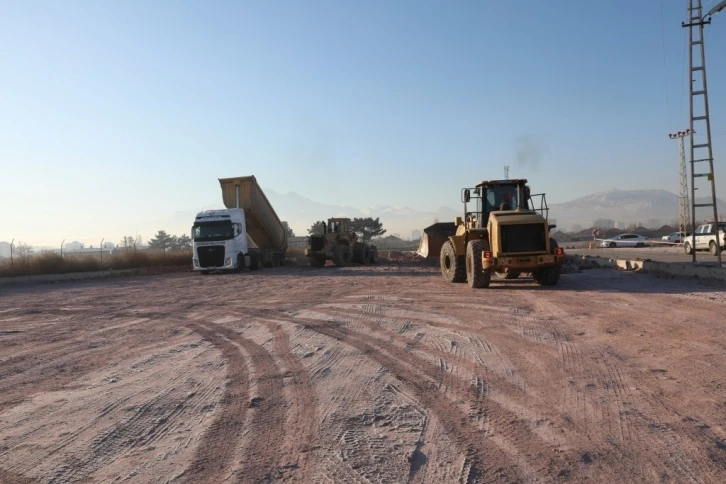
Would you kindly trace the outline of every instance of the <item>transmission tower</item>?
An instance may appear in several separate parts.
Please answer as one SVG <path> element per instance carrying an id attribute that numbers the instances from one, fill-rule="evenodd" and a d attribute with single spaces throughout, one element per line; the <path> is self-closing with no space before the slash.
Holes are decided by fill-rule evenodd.
<path id="1" fill-rule="evenodd" d="M 688 212 L 689 205 L 688 194 L 688 188 L 686 168 L 686 162 L 684 142 L 684 138 L 692 133 L 688 129 L 687 130 L 669 134 L 670 139 L 679 139 L 679 182 L 680 186 L 679 191 L 679 232 L 683 233 L 685 239 L 685 234 L 689 232 L 689 228 L 691 225 Z"/>
<path id="2" fill-rule="evenodd" d="M 509 180 L 509 165 L 505 165 L 504 168 L 504 176 L 505 180 Z"/>
<path id="3" fill-rule="evenodd" d="M 691 216 L 695 225 L 697 207 L 713 207 L 713 221 L 718 223 L 717 203 L 714 174 L 708 99 L 704 41 L 704 25 L 710 24 L 711 18 L 704 19 L 701 0 L 689 0 L 687 21 L 682 22 L 682 27 L 689 29 L 689 53 L 690 103 L 690 152 L 691 176 Z M 706 178 L 710 183 L 712 199 L 710 203 L 696 203 L 695 196 L 695 183 L 697 178 Z M 701 142 L 696 142 L 694 132 L 704 133 L 705 139 Z M 696 163 L 702 163 L 707 164 L 707 168 L 703 169 L 697 174 L 695 170 Z M 722 264 L 720 245 L 717 244 L 718 250 L 717 255 L 719 268 Z M 699 63 L 694 65 L 694 49 L 697 45 L 699 47 L 696 54 L 699 58 Z M 699 114 L 695 114 L 694 106 L 697 102 L 701 106 Z M 700 122 L 703 129 L 695 130 L 693 125 Z M 695 229 L 692 236 L 692 246 L 695 247 Z M 696 262 L 696 250 L 692 251 L 693 262 Z"/>

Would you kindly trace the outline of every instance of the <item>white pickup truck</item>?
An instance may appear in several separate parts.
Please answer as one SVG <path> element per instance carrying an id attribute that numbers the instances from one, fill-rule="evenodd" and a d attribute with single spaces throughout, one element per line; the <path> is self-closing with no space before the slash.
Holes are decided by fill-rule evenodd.
<path id="1" fill-rule="evenodd" d="M 705 224 L 698 227 L 695 232 L 695 250 L 709 250 L 712 255 L 718 255 L 719 246 L 721 250 L 726 249 L 726 222 L 713 223 Z M 684 247 L 686 254 L 692 254 L 694 249 L 693 244 L 693 237 L 689 236 L 684 239 Z"/>

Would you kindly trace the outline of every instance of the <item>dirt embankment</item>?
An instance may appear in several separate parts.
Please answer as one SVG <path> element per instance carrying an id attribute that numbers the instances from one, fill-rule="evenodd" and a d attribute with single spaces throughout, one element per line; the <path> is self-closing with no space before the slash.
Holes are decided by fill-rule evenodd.
<path id="1" fill-rule="evenodd" d="M 721 287 L 607 270 L 565 274 L 556 288 L 540 288 L 527 278 L 504 282 L 495 279 L 490 289 L 471 290 L 464 284 L 448 284 L 428 262 L 402 260 L 369 267 L 333 268 L 289 267 L 228 275 L 181 274 L 8 289 L 0 303 L 0 482 L 315 482 L 722 482 L 726 477 L 726 386 L 726 338 L 722 330 L 726 293 Z"/>

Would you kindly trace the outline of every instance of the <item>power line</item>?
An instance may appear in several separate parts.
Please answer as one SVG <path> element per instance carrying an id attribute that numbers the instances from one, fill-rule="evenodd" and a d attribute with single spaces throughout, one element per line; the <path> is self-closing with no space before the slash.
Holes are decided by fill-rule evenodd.
<path id="1" fill-rule="evenodd" d="M 668 85 L 667 61 L 666 57 L 665 34 L 664 20 L 663 7 L 663 0 L 660 0 L 660 9 L 661 31 L 662 49 L 662 53 L 664 73 L 664 83 L 666 102 L 666 123 L 668 118 L 670 115 L 670 107 Z"/>

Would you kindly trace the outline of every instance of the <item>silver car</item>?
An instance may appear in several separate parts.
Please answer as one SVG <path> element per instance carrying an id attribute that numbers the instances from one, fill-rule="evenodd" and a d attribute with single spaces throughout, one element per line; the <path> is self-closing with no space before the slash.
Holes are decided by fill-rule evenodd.
<path id="1" fill-rule="evenodd" d="M 636 234 L 620 234 L 620 235 L 607 239 L 603 240 L 600 245 L 602 247 L 612 248 L 619 247 L 643 247 L 651 245 L 647 237 Z"/>

